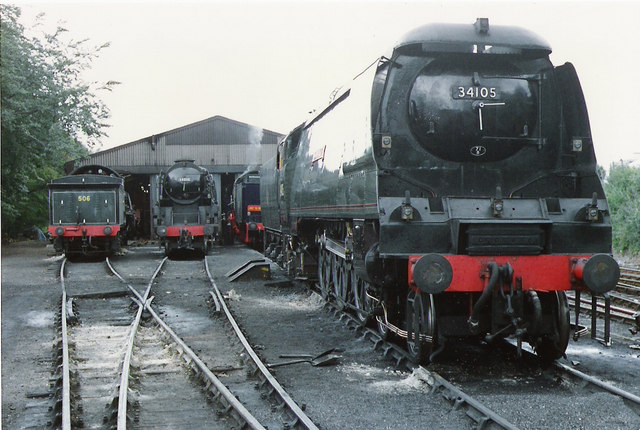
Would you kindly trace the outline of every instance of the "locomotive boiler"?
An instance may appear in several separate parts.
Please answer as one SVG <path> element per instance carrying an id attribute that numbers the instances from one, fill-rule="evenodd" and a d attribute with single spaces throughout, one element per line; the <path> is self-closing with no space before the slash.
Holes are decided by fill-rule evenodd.
<path id="1" fill-rule="evenodd" d="M 87 165 L 75 169 L 70 175 L 54 179 L 48 184 L 49 196 L 49 225 L 48 230 L 53 240 L 54 249 L 58 252 L 64 252 L 67 256 L 100 254 L 107 255 L 117 252 L 127 243 L 128 230 L 133 228 L 134 217 L 129 196 L 124 189 L 124 179 L 116 172 L 108 167 L 96 165 Z"/>
<path id="2" fill-rule="evenodd" d="M 611 227 L 608 205 L 599 179 L 585 101 L 575 69 L 570 63 L 554 67 L 548 58 L 552 48 L 536 34 L 517 27 L 489 25 L 488 19 L 478 19 L 474 25 L 429 24 L 412 30 L 399 41 L 389 55 L 382 56 L 345 87 L 336 92 L 330 104 L 288 134 L 280 145 L 276 157 L 263 165 L 261 172 L 261 202 L 267 255 L 277 258 L 293 274 L 316 278 L 322 292 L 355 311 L 362 320 L 372 319 L 383 336 L 393 334 L 406 339 L 407 349 L 416 361 L 426 361 L 439 351 L 448 338 L 469 336 L 489 340 L 513 336 L 530 344 L 545 361 L 562 357 L 568 344 L 570 325 L 566 291 L 587 289 L 598 295 L 613 289 L 619 276 L 619 267 L 611 255 Z"/>
<path id="3" fill-rule="evenodd" d="M 159 187 L 158 193 L 160 197 L 155 209 L 156 225 L 156 233 L 160 240 L 160 246 L 164 248 L 166 256 L 176 251 L 185 250 L 206 253 L 215 240 L 219 227 L 217 222 L 218 214 L 218 205 L 213 177 L 205 168 L 194 164 L 193 160 L 179 160 L 166 172 L 161 172 L 158 183 Z"/>

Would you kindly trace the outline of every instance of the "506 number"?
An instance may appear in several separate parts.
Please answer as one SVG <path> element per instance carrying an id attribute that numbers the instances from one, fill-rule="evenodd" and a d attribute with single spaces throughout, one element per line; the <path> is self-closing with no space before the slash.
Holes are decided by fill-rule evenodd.
<path id="1" fill-rule="evenodd" d="M 90 196 L 86 195 L 81 195 L 76 199 L 80 202 L 89 202 L 90 200 Z"/>

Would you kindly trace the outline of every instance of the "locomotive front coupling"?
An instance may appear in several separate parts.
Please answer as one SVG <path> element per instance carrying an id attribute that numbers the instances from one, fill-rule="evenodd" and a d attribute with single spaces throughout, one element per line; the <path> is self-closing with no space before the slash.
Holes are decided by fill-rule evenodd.
<path id="1" fill-rule="evenodd" d="M 495 262 L 491 262 L 488 267 L 490 273 L 489 280 L 479 299 L 476 302 L 472 309 L 472 313 L 468 320 L 468 323 L 471 333 L 476 334 L 479 332 L 480 319 L 479 317 L 480 313 L 490 299 L 494 290 L 499 283 L 507 283 L 511 288 L 512 284 L 513 268 L 507 263 L 503 266 L 498 266 Z M 511 306 L 510 300 L 507 306 Z M 500 287 L 503 292 L 502 286 Z"/>

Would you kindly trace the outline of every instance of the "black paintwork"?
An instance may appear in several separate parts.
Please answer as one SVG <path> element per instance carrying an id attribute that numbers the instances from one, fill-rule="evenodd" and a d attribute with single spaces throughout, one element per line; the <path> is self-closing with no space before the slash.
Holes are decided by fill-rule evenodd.
<path id="1" fill-rule="evenodd" d="M 101 226 L 105 225 L 120 226 L 120 234 L 112 237 L 100 237 L 94 238 L 88 237 L 84 240 L 53 236 L 54 246 L 57 251 L 69 254 L 76 253 L 88 254 L 93 252 L 110 253 L 119 250 L 122 244 L 126 244 L 128 231 L 133 228 L 132 209 L 130 199 L 124 188 L 124 179 L 115 171 L 107 167 L 98 165 L 87 165 L 75 169 L 70 175 L 54 179 L 47 185 L 49 192 L 49 225 L 54 226 Z"/>
<path id="2" fill-rule="evenodd" d="M 351 86 L 335 92 L 332 102 L 294 130 L 279 145 L 277 157 L 261 166 L 261 202 L 268 253 L 291 272 L 317 278 L 322 288 L 337 296 L 357 279 L 368 282 L 367 289 L 385 308 L 385 314 L 394 325 L 405 326 L 419 316 L 416 303 L 426 306 L 408 287 L 408 257 L 430 254 L 484 256 L 586 255 L 611 252 L 611 224 L 607 202 L 599 179 L 585 101 L 574 67 L 569 63 L 555 68 L 549 59 L 551 47 L 532 32 L 512 27 L 488 26 L 480 20 L 474 25 L 430 25 L 413 30 L 400 40 L 390 57 L 382 57 L 354 79 Z M 466 335 L 484 332 L 513 333 L 513 314 L 504 310 L 512 304 L 494 296 L 490 311 L 477 304 L 479 293 L 433 294 L 440 336 Z M 527 318 L 540 323 L 539 330 L 528 339 L 541 355 L 557 359 L 564 351 L 568 334 L 568 310 L 563 292 L 525 294 L 513 292 L 513 307 L 523 322 Z M 466 324 L 470 303 L 476 303 L 479 320 Z M 506 279 L 509 267 L 498 268 Z"/>
<path id="3" fill-rule="evenodd" d="M 520 28 L 493 26 L 485 36 L 470 26 L 436 24 L 415 29 L 401 40 L 390 59 L 383 58 L 356 78 L 350 88 L 337 93 L 333 102 L 320 113 L 290 133 L 281 145 L 277 157 L 263 166 L 262 206 L 266 228 L 296 234 L 299 226 L 318 218 L 337 220 L 369 219 L 379 225 L 379 244 L 382 255 L 397 256 L 429 252 L 468 253 L 460 238 L 467 234 L 468 224 L 484 219 L 493 224 L 490 228 L 521 223 L 534 223 L 543 233 L 538 253 L 610 252 L 610 226 L 606 200 L 598 177 L 586 107 L 575 69 L 569 64 L 554 68 L 547 56 L 552 50 L 540 37 Z M 576 212 L 588 203 L 595 192 L 603 219 L 596 224 L 574 219 Z M 497 217 L 491 214 L 490 205 L 498 189 L 514 210 Z M 408 192 L 416 215 L 409 223 L 395 216 Z M 555 199 L 561 207 L 560 213 L 548 213 L 544 199 Z M 581 141 L 579 151 L 573 144 Z"/>
<path id="4" fill-rule="evenodd" d="M 251 223 L 261 223 L 261 216 L 260 212 L 248 214 L 248 205 L 260 206 L 260 178 L 257 171 L 253 171 L 244 173 L 235 180 L 234 185 L 233 197 L 234 209 L 237 225 Z"/>
<path id="5" fill-rule="evenodd" d="M 160 200 L 154 210 L 158 228 L 156 230 L 161 239 L 161 246 L 165 247 L 167 255 L 177 249 L 196 249 L 206 252 L 217 235 L 219 228 L 217 216 L 218 206 L 215 183 L 211 174 L 204 168 L 195 164 L 190 160 L 178 160 L 166 173 L 162 172 L 158 181 Z M 200 226 L 204 226 L 204 235 L 193 238 L 185 233 L 178 238 L 174 237 L 168 238 L 158 232 L 162 227 L 173 226 Z"/>

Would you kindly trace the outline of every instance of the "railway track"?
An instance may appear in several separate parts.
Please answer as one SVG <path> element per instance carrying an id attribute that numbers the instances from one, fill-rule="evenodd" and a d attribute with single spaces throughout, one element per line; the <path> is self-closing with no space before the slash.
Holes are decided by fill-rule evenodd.
<path id="1" fill-rule="evenodd" d="M 117 268 L 107 260 L 108 269 L 126 286 L 106 294 L 89 294 L 74 296 L 70 294 L 65 274 L 69 263 L 62 261 L 60 273 L 62 295 L 60 315 L 60 363 L 56 411 L 58 419 L 56 425 L 64 429 L 81 427 L 144 428 L 235 428 L 317 428 L 276 381 L 247 342 L 226 306 L 225 300 L 211 277 L 207 261 L 168 262 L 164 259 L 158 263 L 150 280 L 144 288 L 135 288 L 128 283 Z M 181 308 L 180 298 L 200 294 L 201 306 L 193 306 L 193 297 Z M 102 262 L 74 268 L 95 274 Z M 226 318 L 211 317 L 206 299 L 213 304 L 215 314 L 225 314 Z"/>
<path id="2" fill-rule="evenodd" d="M 256 353 L 245 351 L 229 328 L 238 325 L 222 316 L 228 312 L 225 298 L 218 289 L 206 261 L 165 262 L 162 269 L 153 261 L 158 276 L 137 289 L 126 283 L 143 284 L 153 267 L 141 267 L 137 273 L 123 261 L 117 261 L 115 271 L 123 274 L 117 288 L 87 287 L 87 292 L 79 292 L 75 284 L 95 281 L 96 274 L 107 266 L 103 263 L 71 265 L 71 278 L 65 279 L 65 265 L 61 266 L 60 276 L 63 289 L 60 326 L 68 326 L 60 358 L 61 372 L 69 375 L 66 382 L 60 378 L 57 408 L 59 419 L 57 423 L 61 428 L 84 427 L 197 427 L 205 421 L 210 428 L 253 427 L 237 417 L 233 406 L 224 404 L 224 396 L 217 393 L 216 384 L 207 379 L 208 371 L 238 399 L 262 427 L 275 428 L 316 428 L 313 423 L 306 423 L 286 406 L 289 396 L 270 384 L 271 374 L 260 372 L 261 362 Z M 540 376 L 536 370 L 529 374 L 507 371 L 512 365 L 499 360 L 502 377 L 494 378 L 494 369 L 480 369 L 474 374 L 459 375 L 460 364 L 453 365 L 454 369 L 432 365 L 427 368 L 414 365 L 402 348 L 382 339 L 376 331 L 364 327 L 359 319 L 348 312 L 333 309 L 333 314 L 351 330 L 355 330 L 400 369 L 412 372 L 450 403 L 452 414 L 460 414 L 459 421 L 469 417 L 476 428 L 509 428 L 528 427 L 511 414 L 513 409 L 504 410 L 500 395 L 486 392 L 487 384 L 516 396 L 521 403 L 537 405 L 551 413 L 554 407 L 554 398 L 571 396 L 576 405 L 576 416 L 587 412 L 579 407 L 592 401 L 590 396 L 593 391 L 617 398 L 638 416 L 640 401 L 636 395 L 616 388 L 602 379 L 582 375 L 570 366 L 558 366 Z M 134 318 L 142 308 L 141 317 L 131 349 L 129 376 L 122 380 L 125 356 Z M 541 386 L 544 392 L 536 393 L 544 399 L 527 400 L 532 387 Z M 186 403 L 202 405 L 191 410 L 181 405 Z M 119 402 L 124 402 L 124 412 L 116 413 Z M 91 352 L 100 349 L 106 357 Z M 192 298 L 181 303 L 186 296 Z"/>
<path id="3" fill-rule="evenodd" d="M 438 393 L 451 404 L 452 409 L 464 411 L 477 428 L 491 428 L 514 429 L 530 425 L 530 423 L 518 423 L 517 408 L 512 407 L 513 394 L 517 394 L 518 404 L 530 404 L 552 414 L 558 397 L 574 396 L 579 404 L 584 404 L 584 398 L 596 392 L 617 397 L 625 412 L 635 416 L 640 423 L 640 396 L 620 388 L 606 381 L 579 371 L 568 365 L 556 362 L 550 370 L 542 370 L 539 366 L 539 358 L 531 352 L 525 352 L 527 364 L 514 366 L 507 363 L 517 361 L 515 348 L 510 345 L 496 349 L 508 348 L 512 357 L 505 360 L 495 360 L 495 352 L 487 360 L 491 366 L 499 366 L 499 370 L 491 369 L 477 369 L 471 364 L 471 373 L 453 357 L 449 359 L 456 362 L 451 365 L 432 364 L 428 368 L 414 364 L 405 350 L 394 343 L 383 338 L 379 332 L 363 325 L 362 321 L 334 301 L 330 301 L 326 304 L 333 316 L 373 344 L 374 349 L 381 351 L 384 356 L 394 361 L 397 368 L 421 374 L 424 381 L 431 387 L 431 391 Z M 506 390 L 510 394 L 502 401 L 498 395 L 486 393 L 495 391 Z M 574 422 L 581 422 L 580 414 L 587 413 L 577 406 Z M 471 363 L 475 360 L 482 360 L 477 354 L 467 358 Z M 497 381 L 486 375 L 502 374 Z M 542 385 L 541 391 L 533 389 L 537 384 Z M 569 389 L 566 385 L 569 380 L 574 381 Z M 558 413 L 567 411 L 559 407 Z M 518 379 L 523 381 L 518 387 Z M 457 379 L 456 384 L 450 381 Z"/>
<path id="4" fill-rule="evenodd" d="M 469 395 L 449 381 L 438 374 L 412 362 L 409 354 L 401 347 L 383 338 L 379 332 L 367 327 L 362 320 L 345 310 L 345 306 L 332 300 L 326 301 L 326 306 L 336 318 L 363 338 L 369 340 L 372 344 L 374 349 L 379 351 L 387 358 L 394 361 L 396 368 L 419 374 L 420 379 L 428 385 L 432 394 L 437 393 L 450 404 L 453 410 L 463 411 L 478 429 L 505 429 L 514 430 L 519 428 L 486 406 L 480 401 Z M 316 285 L 312 291 L 324 300 L 328 299 L 320 292 L 320 287 Z"/>
<path id="5" fill-rule="evenodd" d="M 101 426 L 105 413 L 105 406 L 113 397 L 118 363 L 121 355 L 121 344 L 126 337 L 132 316 L 126 291 L 122 289 L 99 293 L 89 293 L 90 289 L 82 287 L 92 282 L 98 271 L 104 271 L 104 262 L 74 265 L 73 282 L 65 282 L 68 261 L 63 259 L 60 269 L 60 279 L 62 290 L 60 318 L 59 371 L 59 385 L 62 389 L 57 393 L 56 414 L 57 418 L 55 422 L 63 428 Z"/>
<path id="6" fill-rule="evenodd" d="M 630 294 L 636 296 L 640 296 L 640 269 L 636 268 L 626 267 L 621 267 L 621 275 L 616 290 L 622 292 Z"/>

